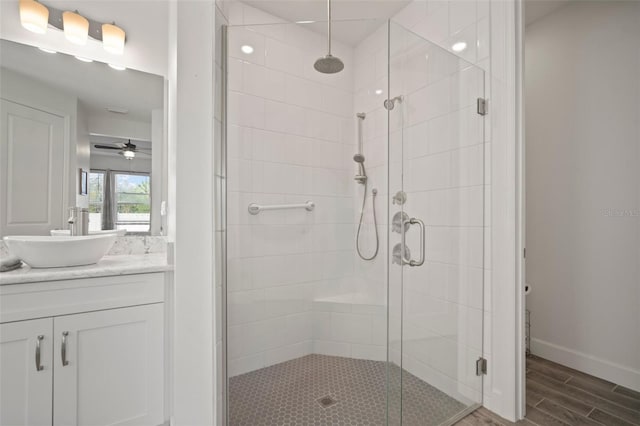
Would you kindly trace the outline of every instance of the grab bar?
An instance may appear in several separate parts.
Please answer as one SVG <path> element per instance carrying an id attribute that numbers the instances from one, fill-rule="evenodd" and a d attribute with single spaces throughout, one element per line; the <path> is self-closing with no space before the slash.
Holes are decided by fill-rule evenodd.
<path id="1" fill-rule="evenodd" d="M 271 210 L 291 209 L 302 208 L 306 209 L 308 211 L 313 211 L 315 207 L 315 203 L 311 201 L 306 201 L 305 203 L 297 204 L 291 204 L 269 205 L 259 205 L 255 203 L 249 204 L 248 208 L 249 214 L 256 215 L 262 211 Z"/>

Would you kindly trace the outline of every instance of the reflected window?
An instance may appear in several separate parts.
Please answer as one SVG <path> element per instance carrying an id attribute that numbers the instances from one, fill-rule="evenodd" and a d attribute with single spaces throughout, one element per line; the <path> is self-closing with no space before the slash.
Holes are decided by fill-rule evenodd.
<path id="1" fill-rule="evenodd" d="M 90 218 L 89 227 L 90 231 L 113 229 L 125 229 L 128 233 L 145 234 L 150 232 L 151 212 L 151 201 L 150 174 L 146 173 L 97 170 L 92 170 L 89 176 L 89 204 Z"/>
<path id="2" fill-rule="evenodd" d="M 147 174 L 114 172 L 115 214 L 115 223 L 116 229 L 126 229 L 128 233 L 148 233 L 150 230 L 151 208 L 150 191 L 150 176 Z"/>

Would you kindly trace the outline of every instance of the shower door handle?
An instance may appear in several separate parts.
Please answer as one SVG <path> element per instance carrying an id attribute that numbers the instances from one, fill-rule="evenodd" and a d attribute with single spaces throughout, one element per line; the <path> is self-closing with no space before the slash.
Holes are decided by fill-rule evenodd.
<path id="1" fill-rule="evenodd" d="M 411 218 L 404 221 L 402 229 L 402 243 L 404 248 L 405 234 L 405 227 L 407 224 L 412 225 L 417 224 L 420 229 L 420 257 L 418 260 L 408 259 L 403 255 L 403 263 L 413 267 L 423 265 L 425 260 L 425 226 L 423 221 L 419 219 L 415 218 Z"/>

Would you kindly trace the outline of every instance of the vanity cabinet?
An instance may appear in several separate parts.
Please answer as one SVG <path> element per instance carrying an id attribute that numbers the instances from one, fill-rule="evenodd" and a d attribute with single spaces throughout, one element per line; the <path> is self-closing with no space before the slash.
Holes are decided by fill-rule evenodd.
<path id="1" fill-rule="evenodd" d="M 53 400 L 53 318 L 46 318 L 5 324 L 0 324 L 0 424 L 16 426 L 27 425 L 32 426 L 51 425 L 52 421 L 51 417 Z"/>
<path id="2" fill-rule="evenodd" d="M 164 293 L 162 274 L 145 274 L 131 277 L 98 278 L 36 284 L 58 286 L 73 293 L 84 290 L 89 297 L 92 287 L 101 295 L 113 284 L 117 290 L 124 283 L 128 283 L 135 288 L 127 288 L 135 297 L 136 305 L 85 312 L 82 306 L 91 306 L 95 301 L 90 298 L 76 302 L 71 312 L 45 318 L 14 321 L 0 324 L 0 380 L 2 387 L 0 397 L 0 426 L 30 425 L 77 426 L 84 425 L 116 425 L 155 426 L 164 423 L 164 379 L 165 375 L 164 338 L 164 302 L 156 300 Z M 0 298 L 26 296 L 24 287 L 34 283 L 0 287 Z M 136 304 L 142 300 L 152 303 Z M 121 304 L 128 304 L 125 300 L 120 299 Z"/>

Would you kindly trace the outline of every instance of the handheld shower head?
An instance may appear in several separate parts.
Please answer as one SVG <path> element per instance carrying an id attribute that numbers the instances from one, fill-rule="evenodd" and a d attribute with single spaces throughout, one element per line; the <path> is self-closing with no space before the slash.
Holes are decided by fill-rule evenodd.
<path id="1" fill-rule="evenodd" d="M 364 163 L 365 159 L 364 155 L 358 153 L 354 155 L 353 158 L 354 161 L 361 164 Z"/>

